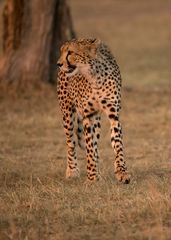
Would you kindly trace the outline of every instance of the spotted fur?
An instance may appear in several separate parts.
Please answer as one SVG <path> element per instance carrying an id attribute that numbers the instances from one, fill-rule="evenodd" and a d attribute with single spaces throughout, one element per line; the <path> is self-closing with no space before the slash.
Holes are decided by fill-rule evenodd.
<path id="1" fill-rule="evenodd" d="M 84 135 L 86 151 L 87 165 L 87 176 L 88 180 L 97 180 L 100 178 L 100 174 L 98 164 L 99 159 L 98 148 L 98 141 L 100 137 L 100 116 L 102 112 L 106 114 L 110 122 L 111 130 L 111 143 L 115 154 L 114 165 L 114 171 L 118 180 L 124 183 L 129 183 L 130 179 L 124 158 L 123 152 L 122 133 L 121 124 L 119 120 L 119 114 L 121 106 L 121 78 L 120 71 L 115 59 L 106 45 L 97 39 L 75 39 L 65 43 L 61 48 L 61 53 L 58 62 L 59 69 L 58 73 L 57 88 L 59 103 L 63 117 L 63 123 L 66 136 L 67 150 L 67 164 L 66 177 L 72 177 L 79 176 L 79 172 L 76 154 L 76 143 L 74 137 L 74 128 L 75 114 L 77 115 L 78 123 L 77 136 L 80 147 L 84 147 L 83 135 Z"/>

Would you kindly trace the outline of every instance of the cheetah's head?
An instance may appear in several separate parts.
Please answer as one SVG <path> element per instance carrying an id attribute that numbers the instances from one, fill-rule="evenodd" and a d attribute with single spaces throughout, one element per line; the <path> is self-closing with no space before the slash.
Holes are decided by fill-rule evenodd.
<path id="1" fill-rule="evenodd" d="M 93 61 L 96 57 L 98 48 L 100 43 L 101 43 L 100 40 L 96 39 L 75 39 L 65 43 L 61 48 L 60 51 L 60 57 L 57 63 L 58 67 L 63 71 L 69 76 L 72 76 L 77 73 L 83 73 L 89 70 L 90 66 L 93 62 Z"/>

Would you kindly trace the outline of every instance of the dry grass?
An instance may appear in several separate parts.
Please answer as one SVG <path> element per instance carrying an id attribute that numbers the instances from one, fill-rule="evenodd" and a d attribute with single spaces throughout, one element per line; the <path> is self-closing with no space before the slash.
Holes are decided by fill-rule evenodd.
<path id="1" fill-rule="evenodd" d="M 15 101 L 10 100 L 1 101 L 0 112 L 1 119 L 0 124 L 1 133 L 0 140 L 0 158 L 1 164 L 0 181 L 1 185 L 0 206 L 1 211 L 0 226 L 0 239 L 58 239 L 62 240 L 79 239 L 170 239 L 171 233 L 171 184 L 170 143 L 169 120 L 171 113 L 168 109 L 171 92 L 155 91 L 148 92 L 136 89 L 125 89 L 123 93 L 124 99 L 122 119 L 124 126 L 126 156 L 129 168 L 132 174 L 132 181 L 130 185 L 122 185 L 117 183 L 113 177 L 112 164 L 113 156 L 105 119 L 103 123 L 101 146 L 101 168 L 104 179 L 100 182 L 90 187 L 84 186 L 85 174 L 84 152 L 79 151 L 79 161 L 82 174 L 80 180 L 66 181 L 64 177 L 65 167 L 65 141 L 60 118 L 56 118 L 57 112 L 55 94 L 49 91 L 48 102 L 46 97 L 41 96 Z M 159 100 L 158 95 L 163 95 L 162 99 Z"/>
<path id="2" fill-rule="evenodd" d="M 91 8 L 88 13 L 92 24 L 85 25 L 86 14 L 79 10 L 84 1 L 72 0 L 76 28 L 80 35 L 93 33 L 107 41 L 119 59 L 124 79 L 122 118 L 124 133 L 125 154 L 132 177 L 130 185 L 121 185 L 114 179 L 112 166 L 113 154 L 110 144 L 110 135 L 106 119 L 103 119 L 102 130 L 102 136 L 100 146 L 102 181 L 88 187 L 84 183 L 86 176 L 85 168 L 84 152 L 79 150 L 78 154 L 81 171 L 81 178 L 76 180 L 68 181 L 64 178 L 66 164 L 65 141 L 60 114 L 55 93 L 49 88 L 43 93 L 33 92 L 32 96 L 19 97 L 12 99 L 0 99 L 0 230 L 0 240 L 81 240 L 97 240 L 101 239 L 110 240 L 116 239 L 135 240 L 167 240 L 171 239 L 171 141 L 171 133 L 170 129 L 171 115 L 170 103 L 171 97 L 170 78 L 170 63 L 169 59 L 171 52 L 168 42 L 170 31 L 168 16 L 170 1 L 148 1 L 147 6 L 143 3 L 136 4 L 140 1 L 131 0 L 129 5 L 123 5 L 123 1 L 113 1 L 115 4 L 116 22 L 108 24 L 113 15 L 110 1 L 98 1 L 98 7 L 93 18 Z M 102 9 L 109 9 L 107 14 L 101 15 Z M 113 31 L 117 33 L 116 37 L 112 39 Z M 157 25 L 161 35 L 155 31 Z M 84 7 L 88 6 L 89 2 L 85 1 Z M 100 27 L 103 22 L 103 33 Z M 151 2 L 156 3 L 152 8 Z M 151 11 L 147 10 L 149 5 Z M 119 23 L 122 28 L 117 27 Z M 131 22 L 127 21 L 131 18 Z"/>

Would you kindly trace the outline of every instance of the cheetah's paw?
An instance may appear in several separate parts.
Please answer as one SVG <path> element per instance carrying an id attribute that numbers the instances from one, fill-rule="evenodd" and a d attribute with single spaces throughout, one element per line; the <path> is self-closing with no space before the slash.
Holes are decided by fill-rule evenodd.
<path id="1" fill-rule="evenodd" d="M 130 182 L 130 174 L 128 172 L 118 171 L 114 173 L 116 174 L 115 175 L 118 181 L 124 183 L 125 184 L 129 184 Z"/>
<path id="2" fill-rule="evenodd" d="M 68 167 L 66 171 L 66 177 L 67 179 L 71 178 L 75 178 L 80 177 L 80 173 L 78 168 L 74 168 L 72 169 Z"/>

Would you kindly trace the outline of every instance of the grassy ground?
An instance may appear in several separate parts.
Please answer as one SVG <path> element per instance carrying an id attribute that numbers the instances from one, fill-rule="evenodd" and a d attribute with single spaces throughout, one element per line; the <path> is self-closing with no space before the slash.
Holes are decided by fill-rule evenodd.
<path id="1" fill-rule="evenodd" d="M 83 7 L 88 8 L 90 1 L 83 2 L 76 0 L 71 0 L 76 30 L 82 35 L 96 35 L 109 43 L 120 64 L 123 76 L 122 113 L 122 119 L 124 134 L 125 156 L 133 179 L 129 185 L 121 185 L 114 179 L 112 166 L 113 154 L 110 143 L 110 135 L 109 126 L 105 117 L 103 118 L 100 151 L 101 160 L 100 164 L 103 180 L 91 186 L 87 187 L 84 183 L 86 177 L 85 154 L 80 149 L 78 153 L 79 163 L 81 170 L 81 179 L 70 181 L 65 180 L 66 155 L 65 150 L 65 137 L 63 132 L 62 123 L 55 92 L 49 88 L 44 92 L 36 92 L 29 96 L 5 99 L 0 98 L 0 235 L 0 240 L 81 240 L 97 240 L 101 239 L 110 240 L 116 239 L 143 240 L 171 240 L 171 234 L 171 133 L 170 128 L 171 116 L 170 101 L 171 103 L 170 62 L 171 51 L 169 44 L 170 34 L 169 17 L 170 1 L 155 1 L 143 2 L 131 0 L 128 6 L 121 1 L 98 1 L 98 8 L 94 9 L 95 1 L 91 1 L 93 7 L 87 11 L 82 11 Z"/>
<path id="2" fill-rule="evenodd" d="M 132 176 L 131 185 L 122 185 L 117 183 L 113 177 L 112 161 L 113 157 L 109 137 L 109 132 L 104 118 L 100 150 L 101 154 L 101 169 L 104 180 L 90 187 L 84 186 L 85 174 L 84 152 L 79 151 L 79 162 L 82 172 L 80 180 L 67 182 L 64 177 L 65 167 L 65 141 L 60 118 L 56 118 L 58 110 L 55 94 L 49 93 L 49 98 L 37 97 L 23 100 L 2 102 L 0 109 L 1 120 L 0 125 L 1 132 L 0 141 L 0 159 L 1 163 L 0 178 L 1 187 L 0 192 L 0 207 L 1 211 L 0 226 L 0 239 L 57 239 L 61 240 L 80 239 L 170 239 L 171 233 L 171 184 L 170 141 L 171 137 L 169 119 L 171 115 L 169 104 L 170 91 L 149 91 L 134 89 L 128 89 L 123 92 L 124 101 L 122 115 L 122 120 L 124 127 L 124 138 L 127 162 Z"/>

